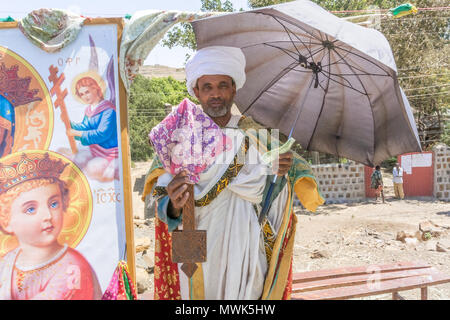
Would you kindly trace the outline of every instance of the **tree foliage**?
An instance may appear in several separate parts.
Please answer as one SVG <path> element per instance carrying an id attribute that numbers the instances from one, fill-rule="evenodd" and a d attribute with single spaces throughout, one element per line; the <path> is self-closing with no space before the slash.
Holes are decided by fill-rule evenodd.
<path id="1" fill-rule="evenodd" d="M 162 40 L 162 44 L 170 49 L 176 46 L 181 46 L 187 48 L 191 50 L 196 50 L 196 44 L 194 32 L 192 27 L 190 23 L 181 23 L 180 26 L 176 26 L 167 32 L 166 37 Z M 232 3 L 228 0 L 223 1 L 219 0 L 201 0 L 201 12 L 233 12 L 234 10 Z M 186 62 L 188 59 L 190 54 L 186 54 Z"/>
<path id="2" fill-rule="evenodd" d="M 155 78 L 149 79 L 141 75 L 137 75 L 132 84 L 128 101 L 131 160 L 136 161 L 147 161 L 152 155 L 153 151 L 148 141 L 148 135 L 152 128 L 160 122 L 166 116 L 167 112 L 166 104 L 171 105 L 178 105 L 184 98 L 189 96 L 184 81 L 178 81 L 171 77 L 165 78 Z"/>

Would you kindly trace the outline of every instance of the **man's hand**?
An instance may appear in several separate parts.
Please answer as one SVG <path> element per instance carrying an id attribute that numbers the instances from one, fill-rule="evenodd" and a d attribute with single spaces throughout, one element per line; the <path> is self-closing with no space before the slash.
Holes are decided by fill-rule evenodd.
<path id="1" fill-rule="evenodd" d="M 279 176 L 283 176 L 288 172 L 292 165 L 293 161 L 293 153 L 290 151 L 283 154 L 280 154 L 278 162 L 278 168 L 277 175 Z"/>
<path id="2" fill-rule="evenodd" d="M 187 201 L 189 196 L 189 192 L 186 192 L 188 185 L 188 180 L 186 172 L 182 171 L 176 175 L 168 185 L 167 188 L 168 195 L 170 199 L 168 210 L 169 216 L 176 218 L 181 215 L 181 210 Z"/>

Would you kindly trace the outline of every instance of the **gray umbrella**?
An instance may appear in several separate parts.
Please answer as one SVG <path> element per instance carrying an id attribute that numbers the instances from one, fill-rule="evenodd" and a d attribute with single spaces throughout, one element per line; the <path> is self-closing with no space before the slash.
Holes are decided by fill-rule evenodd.
<path id="1" fill-rule="evenodd" d="M 371 166 L 398 154 L 421 151 L 417 130 L 408 101 L 398 83 L 395 61 L 389 43 L 380 32 L 348 22 L 333 15 L 314 3 L 305 0 L 292 2 L 251 11 L 232 13 L 199 20 L 192 22 L 199 49 L 213 45 L 240 47 L 246 56 L 246 84 L 237 93 L 235 102 L 242 113 L 271 128 L 277 128 L 285 135 L 291 134 L 304 149 L 337 155 Z"/>

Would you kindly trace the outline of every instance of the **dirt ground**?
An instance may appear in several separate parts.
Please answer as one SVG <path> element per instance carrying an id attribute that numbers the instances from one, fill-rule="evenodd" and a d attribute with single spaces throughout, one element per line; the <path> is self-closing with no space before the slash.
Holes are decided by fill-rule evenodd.
<path id="1" fill-rule="evenodd" d="M 312 271 L 331 268 L 409 261 L 425 262 L 450 276 L 450 248 L 445 252 L 436 250 L 436 243 L 447 245 L 450 241 L 450 203 L 431 199 L 412 199 L 407 197 L 403 200 L 395 200 L 393 192 L 392 175 L 384 172 L 385 203 L 371 199 L 363 202 L 344 204 L 327 204 L 319 207 L 316 213 L 307 212 L 300 207 L 294 209 L 298 219 L 297 231 L 295 237 L 294 260 L 293 268 L 295 272 Z M 135 220 L 135 237 L 137 246 L 142 245 L 136 256 L 138 288 L 140 299 L 150 298 L 153 287 L 154 218 L 147 215 L 145 220 L 140 212 L 141 218 Z M 426 241 L 419 240 L 414 243 L 405 243 L 396 239 L 399 232 L 413 234 L 419 230 L 419 223 L 429 221 L 440 227 L 441 233 Z M 135 197 L 133 201 L 135 217 L 139 217 L 136 210 L 143 210 L 144 206 L 139 195 L 146 171 L 150 167 L 148 163 L 138 163 L 132 170 Z M 429 299 L 440 300 L 450 299 L 450 283 L 429 287 L 428 295 Z M 420 299 L 420 289 L 400 292 L 405 299 Z M 391 299 L 390 293 L 361 299 Z"/>

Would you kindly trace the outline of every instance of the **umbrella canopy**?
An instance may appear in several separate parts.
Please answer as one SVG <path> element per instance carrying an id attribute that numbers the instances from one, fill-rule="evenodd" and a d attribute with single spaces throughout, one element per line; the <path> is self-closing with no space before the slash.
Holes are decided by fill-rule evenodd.
<path id="1" fill-rule="evenodd" d="M 304 0 L 282 4 L 251 11 L 232 13 L 192 22 L 198 49 L 216 45 L 238 47 L 242 49 L 246 58 L 246 84 L 236 94 L 235 102 L 242 113 L 271 128 L 277 128 L 287 136 L 292 130 L 292 136 L 307 150 L 323 152 L 354 160 L 372 166 L 388 158 L 399 154 L 421 150 L 416 126 L 407 100 L 398 83 L 395 61 L 389 43 L 380 32 L 351 23 L 337 17 L 312 2 Z"/>

